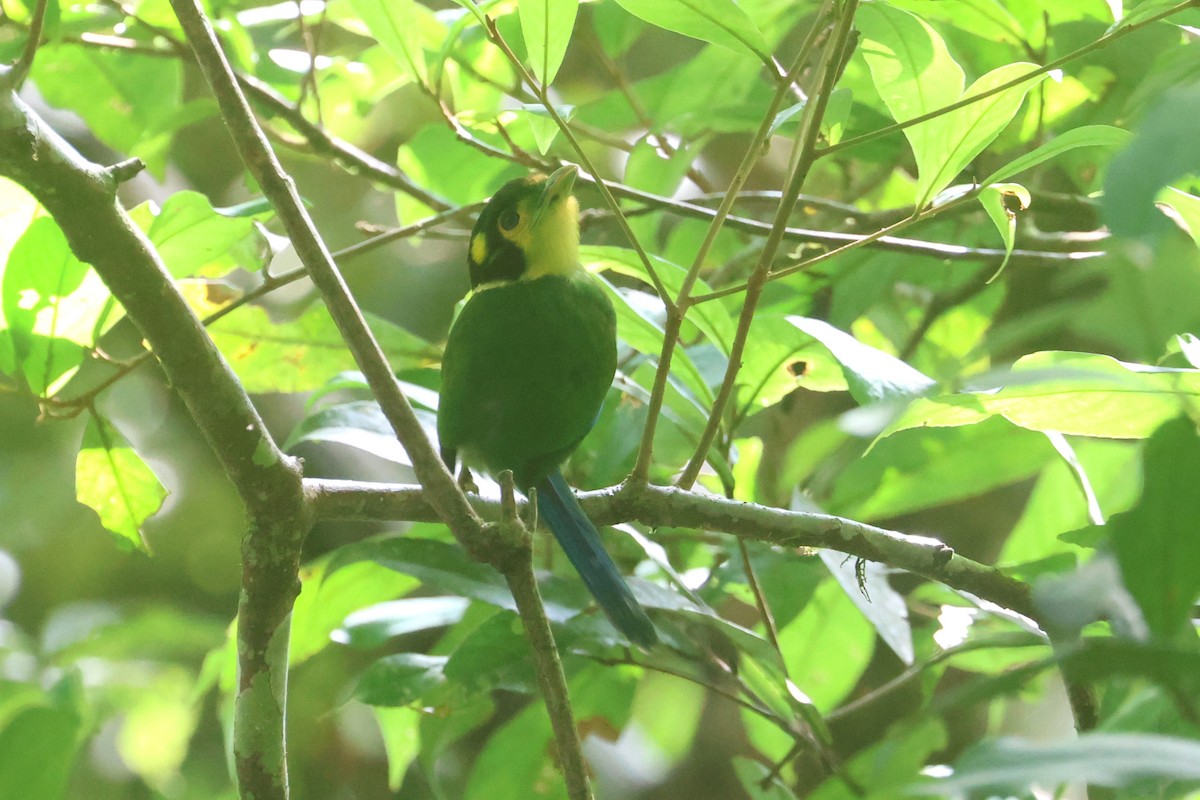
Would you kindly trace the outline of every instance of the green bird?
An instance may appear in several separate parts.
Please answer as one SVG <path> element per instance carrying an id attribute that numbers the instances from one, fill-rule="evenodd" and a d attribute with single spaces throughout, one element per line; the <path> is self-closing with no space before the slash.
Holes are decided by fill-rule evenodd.
<path id="1" fill-rule="evenodd" d="M 615 374 L 617 359 L 615 314 L 609 299 L 578 262 L 579 229 L 577 200 L 571 195 L 577 168 L 567 165 L 547 177 L 537 175 L 505 183 L 482 211 L 470 237 L 468 264 L 473 292 L 451 330 L 443 356 L 438 428 L 442 457 L 452 473 L 460 455 L 465 466 L 478 467 L 493 475 L 511 469 L 518 489 L 535 492 L 539 516 L 555 536 L 595 599 L 618 630 L 633 642 L 647 649 L 657 641 L 656 631 L 602 545 L 598 532 L 583 512 L 559 468 L 593 426 Z"/>

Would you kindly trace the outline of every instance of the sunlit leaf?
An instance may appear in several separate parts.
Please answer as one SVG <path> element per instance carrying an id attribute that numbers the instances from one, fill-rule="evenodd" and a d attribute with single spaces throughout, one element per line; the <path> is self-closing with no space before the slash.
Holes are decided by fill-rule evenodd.
<path id="1" fill-rule="evenodd" d="M 899 359 L 862 343 L 850 335 L 820 320 L 793 316 L 786 318 L 792 325 L 816 339 L 827 348 L 841 366 L 851 393 L 860 404 L 908 398 L 925 393 L 935 385 L 933 381 Z"/>
<path id="2" fill-rule="evenodd" d="M 340 628 L 331 634 L 334 640 L 357 648 L 371 648 L 379 646 L 391 638 L 423 630 L 451 625 L 461 620 L 469 602 L 465 597 L 415 597 L 379 603 L 356 610 L 349 614 Z M 346 566 L 343 570 L 353 569 Z"/>
<path id="3" fill-rule="evenodd" d="M 1131 133 L 1123 129 L 1105 125 L 1090 125 L 1063 131 L 1028 153 L 1018 157 L 996 170 L 981 181 L 981 185 L 986 186 L 999 181 L 1003 181 L 1061 154 L 1080 147 L 1115 147 L 1127 143 L 1132 137 Z"/>
<path id="4" fill-rule="evenodd" d="M 1152 367 L 1122 362 L 1107 356 L 1065 352 L 1040 352 L 1022 358 L 1006 373 L 993 376 L 985 386 L 971 391 L 918 398 L 880 435 L 880 439 L 907 428 L 954 426 L 976 424 L 997 414 L 1020 426 L 1033 430 L 1118 438 L 1145 438 L 1165 421 L 1179 414 L 1200 395 L 1200 371 Z"/>
<path id="5" fill-rule="evenodd" d="M 578 0 L 534 0 L 518 4 L 518 10 L 529 62 L 534 75 L 540 84 L 547 86 L 553 82 L 564 57 L 570 40 L 578 8 Z"/>
<path id="6" fill-rule="evenodd" d="M 95 510 L 105 528 L 137 548 L 149 549 L 142 530 L 143 523 L 158 511 L 167 493 L 151 469 L 108 423 L 98 416 L 93 416 L 90 425 L 90 434 L 76 458 L 76 496 L 79 501 Z"/>
<path id="7" fill-rule="evenodd" d="M 992 70 L 963 91 L 964 74 L 947 49 L 942 37 L 920 17 L 886 4 L 871 4 L 860 7 L 855 21 L 864 36 L 862 49 L 878 92 L 896 121 L 903 122 L 935 111 L 963 99 L 986 92 L 1034 71 L 1038 65 L 1018 62 Z M 950 183 L 1011 122 L 1029 90 L 1046 76 L 1040 73 L 1019 84 L 904 130 L 917 162 L 916 201 L 920 208 Z"/>
<path id="8" fill-rule="evenodd" d="M 918 154 L 917 205 L 922 205 L 947 186 L 986 148 L 1013 119 L 1024 101 L 1025 95 L 1045 78 L 1045 74 L 1037 74 L 1015 85 L 925 123 L 932 128 L 931 136 L 936 138 L 936 147 L 941 149 Z M 963 94 L 963 98 L 980 95 L 1031 73 L 1038 65 L 1026 62 L 1017 62 L 993 70 L 975 81 Z"/>
<path id="9" fill-rule="evenodd" d="M 255 306 L 245 307 L 215 323 L 210 329 L 212 337 L 250 392 L 293 392 L 318 388 L 332 376 L 357 366 L 325 306 L 316 304 L 292 321 L 283 323 L 272 321 L 265 309 Z M 429 363 L 438 356 L 433 347 L 418 337 L 391 323 L 367 315 L 372 329 L 393 366 L 397 370 Z"/>
<path id="10" fill-rule="evenodd" d="M 985 211 L 1001 236 L 1004 244 L 1005 256 L 1000 265 L 988 282 L 994 281 L 1003 271 L 1007 265 L 1015 243 L 1016 225 L 1016 212 L 1006 205 L 1006 198 L 1013 198 L 1018 205 L 1018 209 L 1023 211 L 1029 207 L 1032 200 L 1028 190 L 1018 184 L 990 184 L 980 191 L 979 200 Z"/>
<path id="11" fill-rule="evenodd" d="M 109 313 L 113 306 L 110 294 L 93 270 L 75 257 L 58 225 L 48 216 L 35 219 L 13 246 L 3 273 L 2 294 L 3 317 L 7 325 L 14 366 L 20 367 L 31 390 L 39 394 L 54 394 L 82 363 L 87 351 L 111 320 Z"/>
<path id="12" fill-rule="evenodd" d="M 332 644 L 351 644 L 343 626 L 350 615 L 386 602 L 412 591 L 420 585 L 417 580 L 369 561 L 359 561 L 330 568 L 340 550 L 302 567 L 300 575 L 302 590 L 293 607 L 289 658 L 292 665 L 301 663 Z"/>
<path id="13" fill-rule="evenodd" d="M 237 264 L 226 257 L 236 245 L 256 236 L 253 221 L 247 217 L 233 217 L 217 213 L 205 196 L 196 192 L 182 191 L 170 196 L 154 219 L 147 233 L 167 268 L 173 276 L 180 278 L 196 275 L 216 277 L 234 267 L 253 268 L 257 265 L 251 263 Z"/>
<path id="14" fill-rule="evenodd" d="M 737 51 L 749 52 L 764 59 L 770 51 L 755 23 L 734 0 L 618 0 L 619 4 L 630 13 L 656 26 Z"/>
<path id="15" fill-rule="evenodd" d="M 153 173 L 161 173 L 166 161 L 171 134 L 179 127 L 195 120 L 182 103 L 182 64 L 174 60 L 106 49 L 54 44 L 42 50 L 41 56 L 34 63 L 33 78 L 46 101 L 55 107 L 69 109 L 84 119 L 93 135 L 119 152 L 142 157 Z"/>
<path id="16" fill-rule="evenodd" d="M 417 82 L 424 82 L 426 78 L 426 66 L 420 38 L 420 29 L 417 17 L 417 4 L 412 0 L 351 0 L 352 5 L 377 41 L 384 47 L 411 79 Z"/>
<path id="17" fill-rule="evenodd" d="M 839 476 L 833 491 L 823 502 L 831 512 L 857 519 L 880 520 L 981 495 L 988 491 L 1035 475 L 1055 455 L 1044 436 L 1014 428 L 1004 421 L 992 419 L 966 428 L 929 428 L 888 437 L 876 442 L 864 456 L 848 466 Z"/>
<path id="18" fill-rule="evenodd" d="M 406 770 L 416 757 L 420 749 L 419 734 L 419 723 L 422 715 L 417 709 L 376 706 L 372 708 L 379 726 L 388 760 L 389 787 L 394 793 L 399 791 Z"/>

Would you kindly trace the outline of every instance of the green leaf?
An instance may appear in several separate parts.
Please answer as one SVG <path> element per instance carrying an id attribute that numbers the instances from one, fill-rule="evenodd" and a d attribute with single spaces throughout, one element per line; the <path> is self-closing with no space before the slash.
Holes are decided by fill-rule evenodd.
<path id="1" fill-rule="evenodd" d="M 1093 732 L 1065 741 L 1030 741 L 1008 738 L 983 742 L 972 749 L 956 763 L 952 777 L 915 784 L 912 788 L 915 792 L 943 797 L 961 793 L 1028 792 L 1034 785 L 1051 786 L 1079 781 L 1113 787 L 1123 787 L 1147 780 L 1200 780 L 1200 742 L 1162 735 Z"/>
<path id="2" fill-rule="evenodd" d="M 423 713 L 415 709 L 376 706 L 372 708 L 379 725 L 387 756 L 389 777 L 388 786 L 394 792 L 399 792 L 405 773 L 420 751 L 419 726 Z"/>
<path id="3" fill-rule="evenodd" d="M 1065 543 L 1061 536 L 1089 525 L 1090 516 L 1087 499 L 1071 466 L 1062 458 L 1051 460 L 1039 476 L 1020 517 L 1005 542 L 997 563 L 1002 566 L 1016 565 L 1063 553 L 1075 556 L 1084 554 L 1079 548 Z M 1130 508 L 1140 496 L 1141 450 L 1137 443 L 1107 439 L 1074 439 L 1071 444 L 1092 485 L 1101 513 L 1105 517 Z"/>
<path id="4" fill-rule="evenodd" d="M 934 381 L 899 359 L 865 344 L 821 320 L 789 315 L 787 321 L 825 346 L 841 366 L 851 394 L 860 405 L 893 400 L 903 400 L 929 391 L 935 385 Z"/>
<path id="5" fill-rule="evenodd" d="M 578 8 L 578 0 L 528 0 L 517 5 L 529 63 L 534 75 L 542 86 L 549 86 L 553 81 L 565 55 L 572 33 Z"/>
<path id="6" fill-rule="evenodd" d="M 72 110 L 85 120 L 91 133 L 118 152 L 141 156 L 153 173 L 161 173 L 167 158 L 171 135 L 181 122 L 182 64 L 173 60 L 127 52 L 56 43 L 42 48 L 33 68 L 33 79 L 47 102 L 54 106 Z"/>
<path id="7" fill-rule="evenodd" d="M 407 75 L 416 83 L 424 83 L 426 79 L 426 64 L 421 42 L 417 3 L 413 0 L 350 0 L 353 7 L 374 38 L 378 41 Z"/>
<path id="8" fill-rule="evenodd" d="M 634 144 L 625 165 L 625 184 L 656 194 L 669 197 L 674 195 L 695 159 L 696 147 L 679 146 L 672 149 L 667 149 L 666 140 L 653 134 L 647 134 Z M 701 309 L 693 307 L 693 312 Z"/>
<path id="9" fill-rule="evenodd" d="M 993 183 L 1006 180 L 1024 171 L 1064 153 L 1077 148 L 1094 146 L 1105 147 L 1115 147 L 1125 144 L 1132 138 L 1132 134 L 1126 130 L 1106 125 L 1090 125 L 1072 129 L 1056 135 L 1048 141 L 1031 151 L 1020 156 L 1001 167 L 981 181 L 980 185 L 987 186 Z"/>
<path id="10" fill-rule="evenodd" d="M 1141 500 L 1132 510 L 1112 517 L 1108 526 L 1125 584 L 1141 607 L 1151 632 L 1162 640 L 1175 636 L 1188 621 L 1193 603 L 1200 592 L 1200 539 L 1196 528 L 1200 515 L 1200 494 L 1195 491 L 1195 479 L 1200 473 L 1200 437 L 1192 420 L 1182 417 L 1164 423 L 1146 443 L 1144 454 L 1144 486 Z"/>
<path id="11" fill-rule="evenodd" d="M 539 704 L 532 704 L 493 733 L 487 744 L 478 755 L 462 797 L 466 800 L 529 800 L 533 798 L 558 798 L 566 796 L 562 773 L 548 762 L 552 738 L 548 717 Z M 531 789 L 536 786 L 539 791 L 535 794 Z"/>
<path id="12" fill-rule="evenodd" d="M 653 283 L 640 257 L 632 249 L 607 246 L 584 245 L 580 249 L 581 262 L 591 271 L 606 270 L 638 279 L 650 287 Z M 704 333 L 708 340 L 724 354 L 728 354 L 735 333 L 736 323 L 724 307 L 714 302 L 689 308 L 687 320 Z M 653 254 L 648 254 L 656 273 L 666 288 L 673 296 L 677 296 L 687 272 L 683 267 Z M 697 281 L 692 294 L 707 293 L 711 289 L 702 281 Z M 650 355 L 657 354 L 657 348 Z"/>
<path id="13" fill-rule="evenodd" d="M 515 604 L 502 575 L 487 565 L 474 561 L 458 546 L 433 540 L 403 537 L 369 541 L 342 548 L 331 566 L 332 571 L 346 564 L 367 559 L 387 568 L 417 578 L 422 582 L 461 596 L 481 601 L 506 610 L 515 610 Z M 581 608 L 566 596 L 573 594 L 568 588 L 551 580 L 542 582 L 541 588 L 548 618 L 554 622 L 563 622 L 576 615 Z"/>
<path id="14" fill-rule="evenodd" d="M 337 327 L 322 304 L 312 306 L 297 318 L 285 323 L 273 322 L 264 308 L 253 306 L 245 307 L 223 318 L 210 327 L 211 335 L 249 392 L 297 392 L 316 389 L 338 373 L 354 368 L 355 363 L 345 344 Z M 367 314 L 368 321 L 394 369 L 399 370 L 422 365 L 437 358 L 436 350 L 422 339 L 391 323 Z"/>
<path id="15" fill-rule="evenodd" d="M 95 510 L 105 528 L 124 541 L 143 550 L 150 550 L 141 529 L 144 522 L 159 510 L 167 492 L 150 468 L 101 417 L 93 414 L 85 440 L 94 443 L 79 450 L 76 460 L 76 499 Z"/>
<path id="16" fill-rule="evenodd" d="M 522 104 L 518 120 L 524 122 L 528 125 L 533 138 L 536 143 L 540 154 L 545 155 L 548 151 L 560 132 L 558 124 L 543 105 L 537 104 Z M 569 122 L 574 114 L 574 106 L 566 105 L 555 106 L 555 110 L 565 122 Z"/>
<path id="17" fill-rule="evenodd" d="M 0 178 L 0 276 L 3 276 L 4 267 L 15 244 L 26 231 L 41 210 L 40 205 L 34 197 L 20 185 L 6 178 Z M 0 315 L 0 328 L 4 318 Z"/>
<path id="18" fill-rule="evenodd" d="M 19 788 L 20 796 L 48 800 L 55 800 L 64 796 L 75 758 L 83 733 L 81 720 L 76 712 L 52 707 L 36 706 L 18 712 L 0 732 L 0 787 Z"/>
<path id="19" fill-rule="evenodd" d="M 413 465 L 409 455 L 398 439 L 394 430 L 377 403 L 373 401 L 355 401 L 326 407 L 303 419 L 293 430 L 284 444 L 284 449 L 290 451 L 299 444 L 307 442 L 335 443 L 355 448 L 379 458 L 408 466 Z M 437 448 L 436 415 L 424 409 L 415 409 L 415 413 L 429 441 Z"/>
<path id="20" fill-rule="evenodd" d="M 1180 351 L 1189 364 L 1193 367 L 1200 369 L 1200 338 L 1190 333 L 1187 333 L 1177 336 L 1177 340 Z"/>
<path id="21" fill-rule="evenodd" d="M 692 746 L 703 715 L 706 691 L 700 684 L 676 676 L 648 671 L 638 685 L 630 720 L 635 723 L 653 747 L 667 762 L 668 766 L 678 762 L 687 756 Z M 662 709 L 671 709 L 672 713 L 664 714 Z"/>
<path id="22" fill-rule="evenodd" d="M 732 765 L 743 790 L 751 800 L 795 800 L 796 796 L 786 785 L 776 771 L 764 764 L 744 756 L 738 756 L 733 759 Z"/>
<path id="23" fill-rule="evenodd" d="M 112 301 L 107 288 L 92 269 L 75 257 L 57 223 L 51 217 L 39 217 L 32 222 L 13 247 L 3 274 L 2 299 L 3 317 L 8 327 L 14 368 L 19 365 L 31 390 L 40 395 L 52 395 L 73 375 L 98 336 L 111 321 L 108 314 Z"/>
<path id="24" fill-rule="evenodd" d="M 502 690 L 519 693 L 533 693 L 537 686 L 537 679 L 533 664 L 530 647 L 519 618 L 512 612 L 507 611 L 494 614 L 465 636 L 450 656 L 445 668 L 446 677 L 465 692 L 474 693 Z"/>
<path id="25" fill-rule="evenodd" d="M 1001 420 L 989 419 L 980 424 L 962 428 L 930 428 L 911 430 L 878 440 L 865 455 L 851 463 L 839 476 L 832 492 L 822 503 L 830 513 L 868 521 L 885 519 L 974 497 L 1032 476 L 1054 458 L 1054 452 L 1043 435 L 1018 429 Z"/>
<path id="26" fill-rule="evenodd" d="M 655 359 L 661 351 L 665 331 L 660 321 L 663 308 L 657 297 L 634 289 L 619 289 L 600 276 L 595 277 L 612 301 L 617 317 L 618 337 L 636 350 Z M 684 348 L 677 348 L 672 363 L 672 373 L 702 411 L 713 402 L 712 392 L 707 382 L 690 356 Z"/>
<path id="27" fill-rule="evenodd" d="M 342 626 L 331 634 L 333 640 L 356 648 L 367 649 L 375 648 L 396 637 L 415 632 L 453 625 L 461 620 L 470 602 L 464 597 L 415 597 L 379 603 L 353 611 L 346 617 Z"/>
<path id="28" fill-rule="evenodd" d="M 1200 145 L 1195 134 L 1195 122 L 1200 116 L 1200 88 L 1192 86 L 1169 89 L 1146 114 L 1131 142 L 1113 158 L 1106 175 L 1101 206 L 1103 218 L 1115 236 L 1136 237 L 1152 235 L 1166 228 L 1153 202 L 1163 188 L 1181 176 L 1200 172 Z"/>
<path id="29" fill-rule="evenodd" d="M 947 49 L 942 37 L 921 18 L 887 4 L 872 4 L 861 6 L 855 20 L 865 39 L 861 47 L 877 91 L 897 123 L 928 114 L 964 98 L 980 94 L 1037 69 L 1037 64 L 1018 62 L 989 71 L 963 92 L 964 74 Z M 916 205 L 921 207 L 952 182 L 963 169 L 992 142 L 1018 111 L 1026 93 L 1046 76 L 1040 73 L 1016 86 L 904 130 L 917 162 Z"/>
<path id="30" fill-rule="evenodd" d="M 446 679 L 443 673 L 448 657 L 411 653 L 401 653 L 382 658 L 370 666 L 363 675 L 355 691 L 355 698 L 368 705 L 394 707 L 405 706 L 419 701 L 445 684 Z"/>
<path id="31" fill-rule="evenodd" d="M 1016 183 L 988 184 L 980 193 L 979 200 L 985 211 L 1001 235 L 1005 249 L 1005 256 L 997 270 L 989 279 L 989 283 L 995 280 L 1005 269 L 1014 246 L 1016 229 L 1016 212 L 1011 210 L 1005 203 L 1005 197 L 1015 197 L 1022 211 L 1028 208 L 1032 199 L 1027 189 Z"/>
<path id="32" fill-rule="evenodd" d="M 839 768 L 838 772 L 808 797 L 812 800 L 851 800 L 862 796 L 862 787 L 876 787 L 869 795 L 876 797 L 903 796 L 893 788 L 905 786 L 915 779 L 940 750 L 946 747 L 948 736 L 943 720 L 918 717 L 900 720 L 889 726 L 886 734 L 878 739 L 875 744 L 856 754 Z"/>
<path id="33" fill-rule="evenodd" d="M 342 553 L 339 549 L 334 554 L 302 567 L 300 575 L 302 590 L 293 607 L 289 659 L 292 665 L 301 663 L 334 643 L 350 644 L 343 626 L 350 616 L 358 611 L 411 592 L 419 586 L 419 581 L 368 561 L 343 564 L 336 560 Z"/>
<path id="34" fill-rule="evenodd" d="M 501 160 L 491 157 L 459 141 L 452 130 L 443 125 L 427 125 L 397 149 L 397 165 L 417 184 L 453 203 L 464 204 L 475 202 L 492 195 L 506 180 L 526 173 Z M 430 214 L 432 210 L 400 191 L 396 197 L 397 216 L 402 225 L 411 223 Z M 465 262 L 465 243 L 462 257 Z"/>
<path id="35" fill-rule="evenodd" d="M 876 562 L 864 562 L 860 571 L 859 562 L 847 558 L 845 554 L 823 549 L 819 554 L 826 566 L 850 599 L 871 623 L 880 637 L 905 665 L 911 666 L 914 661 L 914 649 L 912 631 L 905 598 L 888 583 L 889 568 Z"/>
<path id="36" fill-rule="evenodd" d="M 1160 368 L 1122 362 L 1107 356 L 1082 353 L 1046 351 L 1020 358 L 1007 373 L 993 377 L 987 386 L 954 394 L 918 398 L 879 435 L 879 440 L 907 428 L 972 425 L 997 415 L 1030 430 L 1115 438 L 1146 438 L 1162 423 L 1178 415 L 1200 396 L 1200 370 Z"/>
<path id="37" fill-rule="evenodd" d="M 935 138 L 937 150 L 917 155 L 918 161 L 917 205 L 922 206 L 953 181 L 999 134 L 1013 120 L 1024 101 L 1025 95 L 1047 77 L 1042 72 L 1016 85 L 915 127 L 932 126 L 931 138 Z M 992 70 L 973 83 L 963 94 L 963 98 L 979 95 L 1029 73 L 1039 66 L 1028 62 L 1018 62 Z"/>
<path id="38" fill-rule="evenodd" d="M 854 687 L 871 658 L 875 633 L 874 628 L 862 615 L 836 581 L 828 580 L 820 585 L 801 613 L 788 625 L 779 631 L 779 643 L 787 668 L 787 674 L 812 700 L 816 707 L 824 711 L 835 708 Z M 813 653 L 838 653 L 837 659 L 813 659 Z"/>
<path id="39" fill-rule="evenodd" d="M 223 215 L 214 210 L 207 198 L 198 192 L 180 191 L 170 196 L 152 222 L 147 233 L 171 274 L 178 278 L 200 275 L 210 277 L 221 275 L 238 266 L 251 269 L 252 264 L 240 264 L 228 257 L 238 244 L 257 238 L 253 220 L 247 217 L 234 217 Z"/>
<path id="40" fill-rule="evenodd" d="M 855 23 L 863 38 L 858 48 L 867 62 L 875 88 L 894 119 L 899 122 L 924 115 L 953 102 L 961 95 L 965 80 L 964 72 L 950 54 L 942 37 L 922 19 L 913 14 L 883 3 L 863 4 L 856 13 Z M 906 128 L 904 132 L 917 159 L 919 173 L 927 172 L 938 157 L 942 143 L 940 126 L 926 123 Z"/>
<path id="41" fill-rule="evenodd" d="M 1165 211 L 1174 212 L 1167 215 L 1190 236 L 1200 248 L 1200 197 L 1182 191 L 1167 185 L 1158 195 L 1156 199 L 1159 206 Z"/>
<path id="42" fill-rule="evenodd" d="M 769 59 L 769 47 L 754 22 L 734 0 L 618 0 L 619 4 L 631 14 L 653 25 L 693 38 L 698 39 L 739 52 L 749 52 L 764 60 Z"/>

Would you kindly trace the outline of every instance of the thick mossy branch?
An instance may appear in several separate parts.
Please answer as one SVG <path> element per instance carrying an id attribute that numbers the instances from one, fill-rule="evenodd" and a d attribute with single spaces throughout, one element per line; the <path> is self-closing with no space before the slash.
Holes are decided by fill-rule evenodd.
<path id="1" fill-rule="evenodd" d="M 177 289 L 150 243 L 117 203 L 116 188 L 134 166 L 127 162 L 108 169 L 87 161 L 49 127 L 11 91 L 0 93 L 0 173 L 25 187 L 55 217 L 77 258 L 92 265 L 147 341 L 174 389 L 179 393 L 246 506 L 250 523 L 243 541 L 243 582 L 238 625 L 239 672 L 238 717 L 254 721 L 240 726 L 235 741 L 240 778 L 255 785 L 257 798 L 286 796 L 286 777 L 283 761 L 284 705 L 282 699 L 286 683 L 287 617 L 299 588 L 296 577 L 301 543 L 311 524 L 298 463 L 281 452 L 273 441 L 243 387 Z"/>

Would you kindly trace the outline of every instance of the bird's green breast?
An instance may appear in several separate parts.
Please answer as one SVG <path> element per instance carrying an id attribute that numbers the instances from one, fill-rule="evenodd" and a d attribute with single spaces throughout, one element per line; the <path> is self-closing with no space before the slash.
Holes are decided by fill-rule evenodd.
<path id="1" fill-rule="evenodd" d="M 505 283 L 480 291 L 467 302 L 452 330 L 444 353 L 438 427 L 442 448 L 460 450 L 467 463 L 495 473 L 511 468 L 521 489 L 529 488 L 565 459 L 593 425 L 616 369 L 615 315 L 607 297 L 590 277 L 581 272 L 570 276 L 555 275 Z"/>

